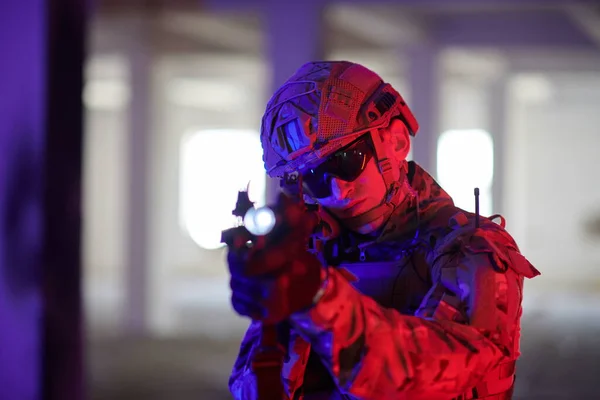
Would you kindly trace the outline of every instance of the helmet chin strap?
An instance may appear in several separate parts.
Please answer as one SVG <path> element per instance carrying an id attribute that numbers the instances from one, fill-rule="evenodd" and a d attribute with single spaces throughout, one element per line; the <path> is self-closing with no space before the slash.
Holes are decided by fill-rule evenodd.
<path id="1" fill-rule="evenodd" d="M 408 184 L 406 180 L 406 174 L 402 173 L 401 181 L 393 183 L 386 196 L 379 205 L 361 214 L 348 218 L 344 218 L 341 222 L 343 225 L 352 230 L 356 230 L 380 219 L 384 222 L 386 221 L 398 205 L 404 200 L 404 196 L 407 192 L 400 189 L 404 186 L 400 182 L 405 182 Z"/>
<path id="2" fill-rule="evenodd" d="M 394 179 L 393 165 L 386 153 L 384 145 L 379 134 L 378 130 L 370 131 L 370 134 L 374 148 L 379 170 L 383 178 L 387 191 L 386 195 L 379 205 L 363 213 L 353 217 L 342 220 L 343 225 L 350 229 L 355 230 L 374 222 L 383 217 L 382 223 L 386 221 L 398 205 L 404 200 L 404 195 L 408 192 L 401 190 L 402 186 L 408 183 L 406 179 L 407 171 L 404 165 L 400 171 L 400 176 L 398 180 Z"/>

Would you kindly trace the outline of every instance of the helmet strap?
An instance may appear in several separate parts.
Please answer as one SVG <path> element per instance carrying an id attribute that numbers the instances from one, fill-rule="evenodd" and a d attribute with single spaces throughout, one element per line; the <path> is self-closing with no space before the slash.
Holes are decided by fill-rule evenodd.
<path id="1" fill-rule="evenodd" d="M 383 142 L 379 133 L 379 129 L 374 129 L 369 133 L 373 144 L 378 166 L 380 172 L 383 178 L 386 187 L 389 192 L 392 188 L 395 182 L 392 163 L 386 153 L 385 145 Z"/>

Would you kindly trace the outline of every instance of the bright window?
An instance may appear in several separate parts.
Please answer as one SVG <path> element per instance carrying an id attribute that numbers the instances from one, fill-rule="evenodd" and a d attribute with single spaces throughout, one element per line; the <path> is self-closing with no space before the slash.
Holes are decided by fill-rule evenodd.
<path id="1" fill-rule="evenodd" d="M 480 187 L 480 214 L 486 216 L 493 214 L 492 205 L 492 186 L 494 170 L 494 155 L 493 140 L 488 132 L 478 129 L 470 130 L 450 130 L 442 133 L 438 141 L 437 152 L 437 177 L 441 185 L 453 198 L 456 205 L 467 211 L 474 212 L 475 206 L 474 187 Z"/>
<path id="2" fill-rule="evenodd" d="M 204 130 L 186 135 L 181 143 L 180 174 L 180 223 L 182 227 L 198 245 L 206 249 L 215 249 L 221 247 L 220 239 L 222 230 L 232 227 L 235 220 L 231 212 L 235 206 L 238 191 L 249 186 L 249 197 L 258 207 L 265 204 L 266 177 L 262 159 L 262 150 L 258 133 L 250 130 Z"/>

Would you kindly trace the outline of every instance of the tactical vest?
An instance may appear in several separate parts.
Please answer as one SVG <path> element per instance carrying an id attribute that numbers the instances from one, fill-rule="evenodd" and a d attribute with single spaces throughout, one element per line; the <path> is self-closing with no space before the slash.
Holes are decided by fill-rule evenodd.
<path id="1" fill-rule="evenodd" d="M 425 295 L 431 290 L 436 277 L 449 254 L 461 251 L 477 253 L 484 252 L 489 254 L 492 266 L 499 272 L 504 272 L 509 267 L 524 277 L 532 277 L 539 274 L 520 253 L 514 241 L 504 229 L 504 220 L 501 216 L 501 225 L 491 222 L 496 216 L 488 218 L 479 217 L 479 227 L 474 226 L 475 216 L 453 206 L 444 209 L 436 218 L 441 228 L 426 232 L 421 241 L 430 246 L 416 246 L 403 253 L 403 257 L 399 260 L 374 262 L 369 261 L 368 251 L 361 250 L 360 262 L 340 263 L 338 267 L 353 276 L 361 278 L 350 283 L 363 294 L 372 298 L 384 307 L 395 309 L 404 315 L 413 315 L 425 299 Z M 502 364 L 487 374 L 476 386 L 452 400 L 486 399 L 491 400 L 508 400 L 512 398 L 515 376 L 515 361 Z M 500 249 L 494 242 L 494 237 L 499 237 L 507 247 Z M 314 368 L 307 368 L 308 376 Z M 444 307 L 439 306 L 440 312 L 445 312 Z M 307 375 L 306 383 L 312 381 Z M 512 257 L 506 252 L 508 248 Z"/>

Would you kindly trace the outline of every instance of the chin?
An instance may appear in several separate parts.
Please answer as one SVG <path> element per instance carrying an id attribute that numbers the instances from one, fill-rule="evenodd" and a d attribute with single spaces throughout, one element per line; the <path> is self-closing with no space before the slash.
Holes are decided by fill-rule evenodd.
<path id="1" fill-rule="evenodd" d="M 370 205 L 369 202 L 364 202 L 358 205 L 354 208 L 350 208 L 335 210 L 331 210 L 344 225 L 344 221 L 361 215 L 371 210 L 374 206 Z M 385 220 L 385 216 L 381 215 L 370 222 L 363 225 L 357 228 L 357 227 L 350 228 L 348 225 L 347 228 L 355 232 L 362 234 L 369 234 L 378 230 L 383 224 Z"/>
<path id="2" fill-rule="evenodd" d="M 358 232 L 356 233 L 367 235 L 377 231 L 382 225 L 383 219 L 383 217 L 381 217 L 370 223 L 364 225 L 358 228 L 353 229 L 353 231 Z"/>

